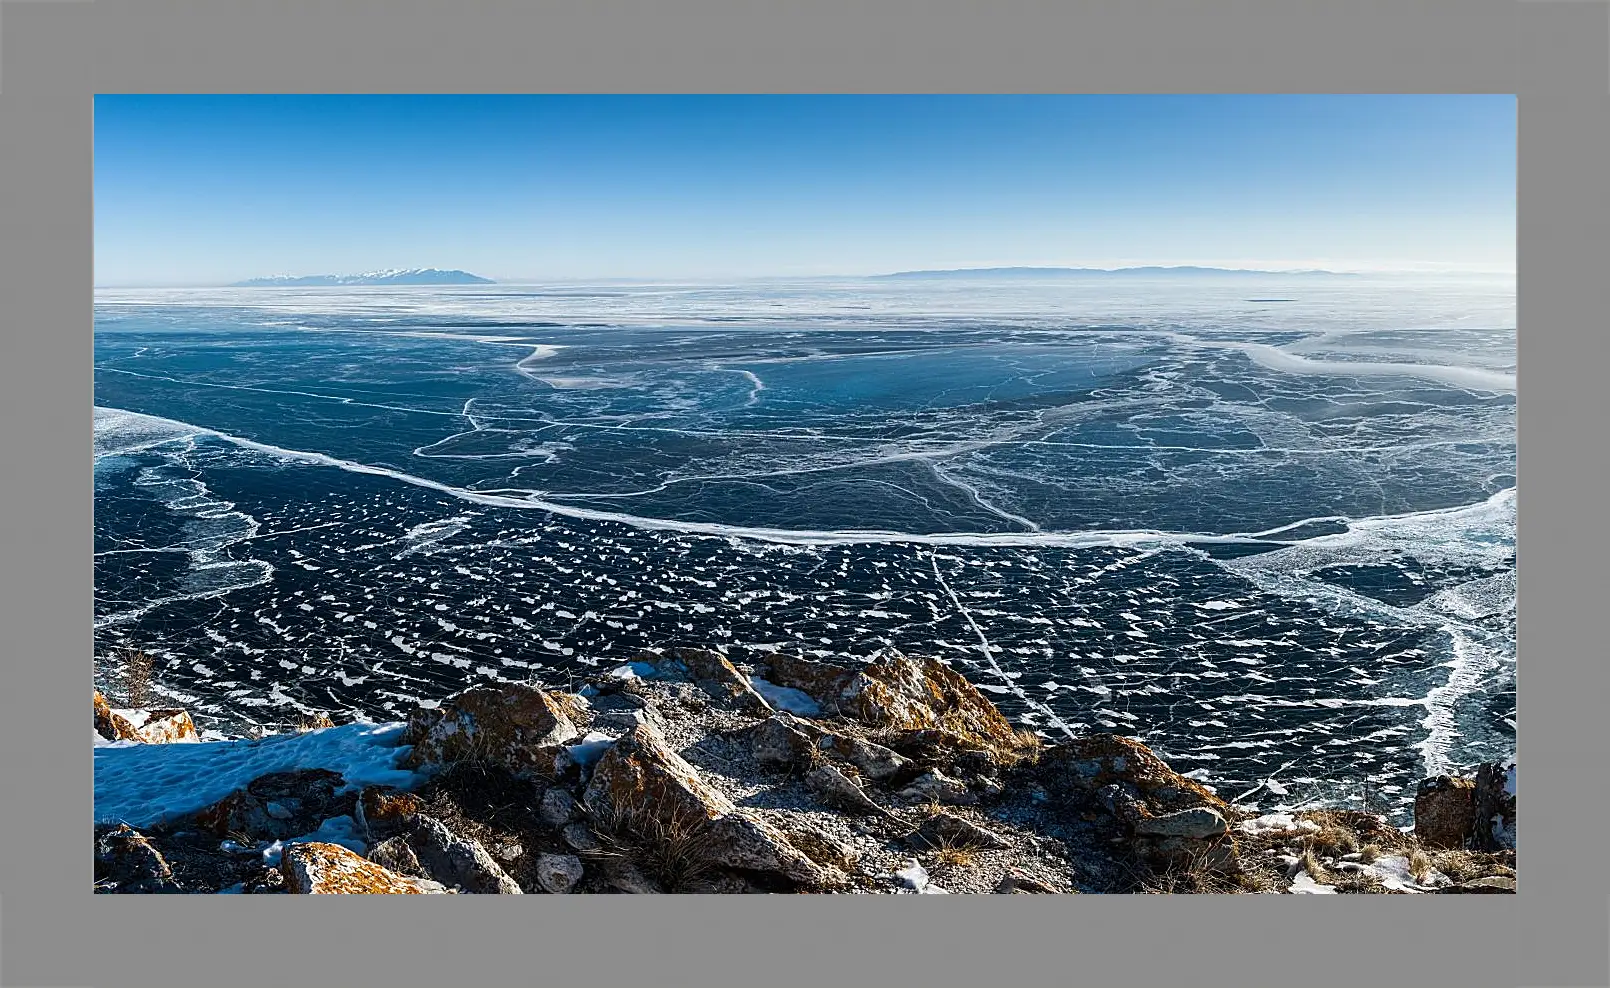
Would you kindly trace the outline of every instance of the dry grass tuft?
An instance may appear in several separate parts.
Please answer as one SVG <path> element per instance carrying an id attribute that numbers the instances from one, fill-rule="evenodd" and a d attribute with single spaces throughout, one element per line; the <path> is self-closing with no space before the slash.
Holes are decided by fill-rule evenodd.
<path id="1" fill-rule="evenodd" d="M 1429 876 L 1432 870 L 1432 862 L 1428 855 L 1420 849 L 1413 849 L 1409 855 L 1409 873 L 1416 882 L 1423 883 Z"/>
<path id="2" fill-rule="evenodd" d="M 1313 850 L 1309 848 L 1303 850 L 1299 858 L 1297 867 L 1301 870 L 1306 872 L 1315 883 L 1326 883 L 1330 876 Z"/>
<path id="3" fill-rule="evenodd" d="M 616 860 L 633 864 L 661 883 L 670 893 L 694 893 L 710 891 L 714 868 L 709 859 L 710 837 L 707 818 L 694 811 L 675 812 L 668 818 L 647 811 L 647 806 L 631 806 L 620 808 L 592 808 L 583 803 L 582 808 L 601 847 L 581 855 L 602 862 Z"/>

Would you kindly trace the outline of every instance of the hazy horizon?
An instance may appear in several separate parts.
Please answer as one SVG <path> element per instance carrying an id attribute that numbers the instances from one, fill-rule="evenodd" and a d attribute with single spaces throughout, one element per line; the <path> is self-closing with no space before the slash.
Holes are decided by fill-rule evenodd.
<path id="1" fill-rule="evenodd" d="M 95 98 L 95 287 L 214 287 L 276 274 L 317 275 L 415 268 L 461 269 L 503 283 L 618 280 L 701 282 L 842 277 L 963 268 L 1195 266 L 1241 269 L 1514 274 L 1516 101 L 1508 95 L 928 96 L 102 96 Z"/>

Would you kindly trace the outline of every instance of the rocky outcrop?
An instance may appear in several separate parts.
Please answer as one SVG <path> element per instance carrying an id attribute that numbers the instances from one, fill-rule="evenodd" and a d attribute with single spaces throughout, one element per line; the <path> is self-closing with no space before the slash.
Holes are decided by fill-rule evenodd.
<path id="1" fill-rule="evenodd" d="M 988 829 L 966 818 L 947 812 L 941 812 L 927 818 L 913 834 L 912 843 L 922 846 L 937 848 L 959 847 L 965 849 L 1004 850 L 1011 846 L 1010 842 Z"/>
<path id="2" fill-rule="evenodd" d="M 113 708 L 98 690 L 94 692 L 94 731 L 108 741 L 130 741 L 152 744 L 199 741 L 199 736 L 188 711 L 178 708 Z"/>
<path id="3" fill-rule="evenodd" d="M 644 724 L 625 734 L 598 762 L 587 785 L 584 800 L 596 814 L 646 840 L 663 845 L 677 841 L 714 866 L 774 874 L 802 883 L 823 884 L 834 879 L 791 843 L 781 831 L 739 810 L 730 800 L 702 779 L 696 769 L 668 746 L 658 731 Z"/>
<path id="4" fill-rule="evenodd" d="M 1422 780 L 1417 788 L 1414 805 L 1414 834 L 1424 847 L 1442 849 L 1469 849 L 1486 853 L 1515 848 L 1516 800 L 1508 786 L 1512 770 L 1499 763 L 1485 763 L 1477 766 L 1474 777 L 1439 775 Z"/>
<path id="5" fill-rule="evenodd" d="M 287 891 L 294 894 L 415 894 L 447 891 L 441 885 L 397 874 L 338 845 L 312 842 L 290 845 L 283 853 L 280 867 Z"/>
<path id="6" fill-rule="evenodd" d="M 97 689 L 94 693 L 94 731 L 106 740 L 119 740 L 117 729 L 113 722 L 111 709 L 109 703 Z"/>
<path id="7" fill-rule="evenodd" d="M 1222 799 L 1204 786 L 1175 772 L 1139 741 L 1107 733 L 1080 737 L 1044 750 L 1035 765 L 1035 775 L 1052 800 L 1071 812 L 1099 810 L 1116 822 L 1138 856 L 1164 867 L 1205 867 L 1215 871 L 1234 870 L 1238 867 L 1234 838 L 1229 832 L 1229 809 Z"/>
<path id="8" fill-rule="evenodd" d="M 1414 804 L 1415 836 L 1426 847 L 1450 849 L 1463 848 L 1475 831 L 1475 780 L 1445 775 L 1440 775 L 1422 780 L 1417 790 Z"/>
<path id="9" fill-rule="evenodd" d="M 369 786 L 361 790 L 356 801 L 355 817 L 357 821 L 374 840 L 403 831 L 424 808 L 423 801 L 415 794 L 389 786 Z"/>
<path id="10" fill-rule="evenodd" d="M 431 878 L 448 886 L 479 894 L 522 894 L 523 890 L 504 870 L 478 840 L 454 833 L 438 820 L 423 814 L 413 818 L 407 837 L 407 842 L 420 866 Z"/>
<path id="11" fill-rule="evenodd" d="M 219 836 L 247 837 L 253 840 L 277 840 L 312 833 L 324 819 L 353 813 L 356 801 L 352 795 L 341 793 L 346 783 L 339 773 L 324 768 L 266 774 L 195 815 L 193 825 Z"/>
<path id="12" fill-rule="evenodd" d="M 432 709 L 418 711 L 408 719 L 402 743 L 413 745 L 408 764 L 418 767 L 447 765 L 459 762 L 481 763 L 499 768 L 521 777 L 541 777 L 553 774 L 555 747 L 576 739 L 580 733 L 567 712 L 576 708 L 575 701 L 533 686 L 513 683 L 471 687 Z"/>
<path id="13" fill-rule="evenodd" d="M 858 784 L 832 765 L 820 765 L 805 775 L 804 782 L 822 804 L 855 815 L 888 815 L 886 811 L 871 799 Z"/>
<path id="14" fill-rule="evenodd" d="M 402 732 L 409 763 L 424 769 L 407 790 L 373 784 L 355 792 L 332 766 L 266 774 L 202 811 L 140 832 L 96 827 L 97 891 L 525 894 L 829 891 L 1041 894 L 1086 891 L 1265 891 L 1513 893 L 1514 777 L 1501 766 L 1483 766 L 1472 780 L 1429 780 L 1423 790 L 1416 836 L 1371 813 L 1335 810 L 1253 815 L 1172 769 L 1137 739 L 1092 734 L 1050 746 L 1012 727 L 987 699 L 942 662 L 890 654 L 860 666 L 768 654 L 733 663 L 721 651 L 681 650 L 601 674 L 575 695 L 524 685 L 476 686 L 411 719 Z M 783 697 L 775 709 L 743 698 L 752 667 L 766 697 Z M 97 696 L 97 731 L 118 729 L 114 710 Z"/>
<path id="15" fill-rule="evenodd" d="M 782 654 L 770 654 L 755 660 L 765 671 L 767 681 L 805 692 L 827 712 L 895 731 L 931 730 L 944 733 L 948 746 L 992 750 L 1013 750 L 1025 744 L 1012 725 L 987 698 L 962 675 L 937 659 L 889 653 L 858 669 Z"/>
<path id="16" fill-rule="evenodd" d="M 98 837 L 96 844 L 95 875 L 98 887 L 103 882 L 121 892 L 140 893 L 169 893 L 183 891 L 173 879 L 173 871 L 166 859 L 147 837 L 127 825 L 119 825 Z"/>
<path id="17" fill-rule="evenodd" d="M 667 651 L 667 658 L 680 665 L 694 685 L 713 698 L 736 708 L 764 714 L 770 712 L 771 707 L 756 691 L 747 677 L 741 672 L 722 654 L 710 649 L 688 648 L 676 648 Z"/>

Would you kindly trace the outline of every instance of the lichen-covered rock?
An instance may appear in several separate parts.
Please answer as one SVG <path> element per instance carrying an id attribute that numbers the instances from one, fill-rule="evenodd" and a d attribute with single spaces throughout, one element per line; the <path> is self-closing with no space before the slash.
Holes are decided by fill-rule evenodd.
<path id="1" fill-rule="evenodd" d="M 365 787 L 360 793 L 356 802 L 356 818 L 370 835 L 394 834 L 406 827 L 410 820 L 424 809 L 424 802 L 415 794 L 389 786 L 377 785 Z"/>
<path id="2" fill-rule="evenodd" d="M 539 855 L 536 869 L 538 885 L 545 891 L 552 894 L 567 894 L 582 880 L 584 872 L 581 860 L 573 855 L 544 853 Z"/>
<path id="3" fill-rule="evenodd" d="M 415 894 L 446 891 L 440 887 L 398 874 L 374 862 L 366 860 L 346 848 L 333 844 L 310 842 L 289 845 L 283 852 L 281 866 L 287 891 L 296 894 Z"/>
<path id="4" fill-rule="evenodd" d="M 710 649 L 688 648 L 675 648 L 668 651 L 667 656 L 684 667 L 690 680 L 708 695 L 738 709 L 763 714 L 770 712 L 771 707 L 756 691 L 747 677 L 741 672 L 722 654 Z"/>
<path id="5" fill-rule="evenodd" d="M 1424 847 L 1440 849 L 1462 849 L 1474 835 L 1476 828 L 1475 805 L 1476 786 L 1474 780 L 1444 775 L 1421 780 L 1417 790 L 1414 805 L 1414 835 Z"/>
<path id="6" fill-rule="evenodd" d="M 410 716 L 401 743 L 414 745 L 407 762 L 415 767 L 466 762 L 482 763 L 506 770 L 517 777 L 549 776 L 553 771 L 553 747 L 575 739 L 580 733 L 566 711 L 576 706 L 562 694 L 552 693 L 526 684 L 504 683 L 472 687 L 443 702 L 438 708 L 417 710 Z"/>
<path id="7" fill-rule="evenodd" d="M 433 817 L 420 815 L 415 817 L 408 835 L 408 842 L 422 868 L 434 880 L 477 894 L 522 894 L 522 889 L 502 868 L 480 842 L 473 838 L 454 833 Z"/>
<path id="8" fill-rule="evenodd" d="M 604 754 L 595 767 L 583 797 L 590 809 L 643 839 L 653 841 L 669 839 L 672 835 L 697 836 L 698 853 L 712 865 L 781 875 L 795 881 L 813 883 L 835 880 L 790 842 L 780 830 L 739 809 L 730 800 L 703 780 L 693 766 L 671 749 L 657 730 L 644 724 L 627 733 Z"/>
<path id="9" fill-rule="evenodd" d="M 123 823 L 99 836 L 96 842 L 95 872 L 97 881 L 110 883 L 117 892 L 136 893 L 170 893 L 183 891 L 173 879 L 172 869 L 164 857 L 145 835 Z"/>
<path id="10" fill-rule="evenodd" d="M 835 713 L 840 695 L 856 675 L 856 671 L 848 667 L 784 653 L 756 653 L 752 662 L 763 674 L 764 679 L 779 686 L 802 691 L 823 707 L 825 713 Z"/>
<path id="11" fill-rule="evenodd" d="M 104 738 L 108 740 L 121 740 L 112 719 L 112 713 L 109 703 L 97 689 L 94 693 L 94 730 Z"/>
<path id="12" fill-rule="evenodd" d="M 354 797 L 340 793 L 346 783 L 339 773 L 324 769 L 303 769 L 298 771 L 270 773 L 260 777 L 195 815 L 192 822 L 196 827 L 220 836 L 243 835 L 255 840 L 278 840 L 310 833 L 325 819 L 357 812 Z"/>
<path id="13" fill-rule="evenodd" d="M 1204 786 L 1175 772 L 1139 741 L 1111 734 L 1096 734 L 1081 737 L 1048 748 L 1042 752 L 1035 767 L 1035 774 L 1053 800 L 1071 804 L 1086 801 L 1110 785 L 1118 785 L 1120 790 L 1138 800 L 1148 816 L 1158 816 L 1198 806 L 1210 807 L 1222 815 L 1227 810 L 1223 800 Z"/>
<path id="14" fill-rule="evenodd" d="M 189 713 L 182 708 L 164 708 L 158 709 L 136 708 L 116 709 L 108 707 L 102 712 L 104 701 L 97 692 L 96 721 L 97 732 L 112 740 L 130 740 L 149 744 L 197 742 L 199 737 Z"/>
<path id="15" fill-rule="evenodd" d="M 840 692 L 840 708 L 868 723 L 898 729 L 938 728 L 976 747 L 993 748 L 1014 746 L 1018 740 L 1013 726 L 986 697 L 963 676 L 934 657 L 915 658 L 893 653 L 884 655 L 859 672 Z"/>

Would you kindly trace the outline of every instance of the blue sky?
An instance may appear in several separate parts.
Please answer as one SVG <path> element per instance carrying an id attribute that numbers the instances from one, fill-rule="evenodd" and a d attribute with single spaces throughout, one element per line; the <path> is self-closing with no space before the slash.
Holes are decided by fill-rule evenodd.
<path id="1" fill-rule="evenodd" d="M 396 267 L 460 268 L 500 280 L 684 279 L 873 274 L 907 269 L 986 266 L 1193 264 L 1233 267 L 1514 271 L 1516 102 L 1508 95 L 1249 96 L 116 96 L 95 98 L 96 285 L 207 285 L 272 274 L 346 273 Z"/>

